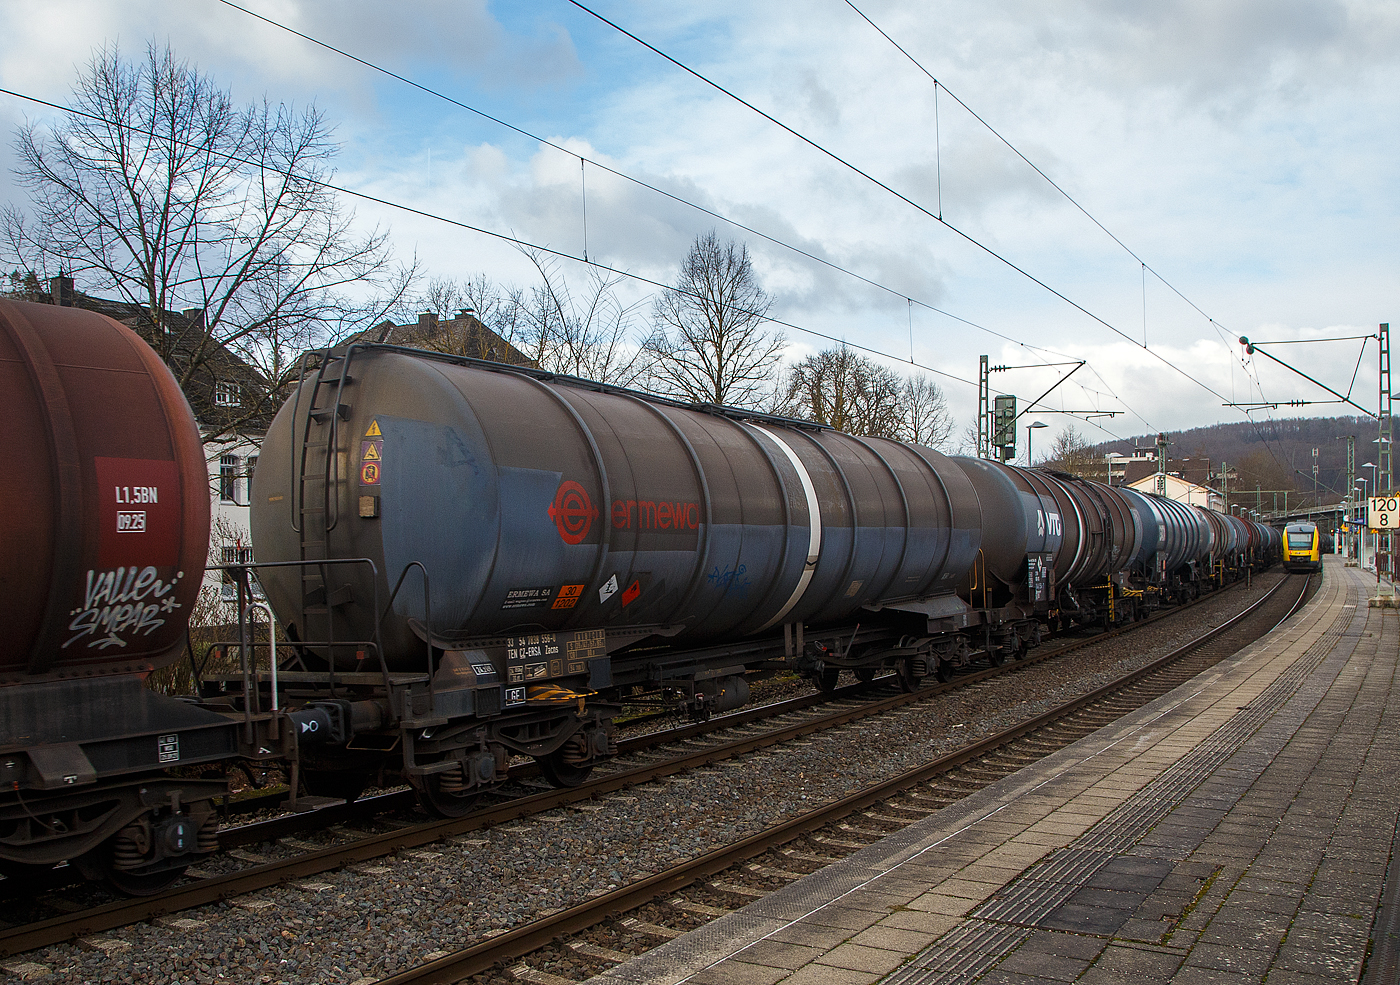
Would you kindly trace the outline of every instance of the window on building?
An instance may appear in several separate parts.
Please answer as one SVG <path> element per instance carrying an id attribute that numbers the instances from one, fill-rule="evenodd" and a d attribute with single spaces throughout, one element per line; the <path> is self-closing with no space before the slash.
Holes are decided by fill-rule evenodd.
<path id="1" fill-rule="evenodd" d="M 249 501 L 251 498 L 252 484 L 258 461 L 258 455 L 252 455 L 247 458 L 247 470 L 246 474 L 247 480 L 247 490 Z"/>
<path id="2" fill-rule="evenodd" d="M 228 503 L 237 503 L 237 481 L 240 462 L 239 457 L 235 455 L 223 455 L 220 459 L 219 488 L 219 497 L 221 502 Z"/>
<path id="3" fill-rule="evenodd" d="M 216 382 L 214 397 L 215 405 L 221 407 L 236 407 L 240 405 L 241 401 L 240 387 L 236 382 Z"/>

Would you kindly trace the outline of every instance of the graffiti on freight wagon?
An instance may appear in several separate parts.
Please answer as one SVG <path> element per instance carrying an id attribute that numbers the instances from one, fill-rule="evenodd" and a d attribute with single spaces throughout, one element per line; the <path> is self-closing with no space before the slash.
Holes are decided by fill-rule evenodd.
<path id="1" fill-rule="evenodd" d="M 124 566 L 102 571 L 89 569 L 82 604 L 71 610 L 68 630 L 74 634 L 63 644 L 63 649 L 84 640 L 89 648 L 126 647 L 131 638 L 148 635 L 164 625 L 168 616 L 181 607 L 172 592 L 184 573 L 179 571 L 170 582 L 162 581 L 155 566 Z"/>

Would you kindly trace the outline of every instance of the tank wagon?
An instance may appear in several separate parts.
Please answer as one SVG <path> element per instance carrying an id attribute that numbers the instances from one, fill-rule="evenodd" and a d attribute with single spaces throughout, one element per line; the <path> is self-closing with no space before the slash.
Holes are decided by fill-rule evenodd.
<path id="1" fill-rule="evenodd" d="M 721 407 L 678 403 L 596 383 L 458 357 L 367 343 L 306 354 L 300 383 L 277 415 L 262 449 L 251 497 L 256 564 L 233 566 L 243 630 L 259 583 L 280 624 L 279 646 L 236 644 L 238 672 L 196 675 L 198 697 L 174 700 L 143 688 L 142 678 L 186 649 L 186 621 L 203 572 L 209 525 L 206 465 L 193 419 L 169 372 L 131 331 L 93 312 L 0 302 L 0 404 L 19 437 L 21 483 L 6 494 L 14 521 L 0 530 L 0 579 L 14 627 L 0 645 L 0 864 L 8 875 L 67 859 L 131 892 L 155 891 L 216 844 L 213 808 L 231 764 L 262 763 L 288 769 L 292 807 L 351 797 L 385 775 L 408 780 L 431 811 L 458 816 L 501 779 L 512 757 L 532 756 L 555 785 L 576 784 L 616 749 L 614 720 L 624 702 L 653 701 L 702 717 L 743 705 L 753 676 L 795 670 L 830 690 L 844 669 L 867 681 L 886 668 L 908 689 L 981 658 L 996 663 L 1021 656 L 1050 626 L 1120 623 L 1277 559 L 1278 531 L 1060 473 L 944 456 L 934 450 Z"/>
<path id="2" fill-rule="evenodd" d="M 320 713 L 324 725 L 300 745 L 306 783 L 320 792 L 352 795 L 379 771 L 399 772 L 439 813 L 460 813 L 501 776 L 511 755 L 533 756 L 553 783 L 576 783 L 615 749 L 613 720 L 624 697 L 665 693 L 699 715 L 736 706 L 747 698 L 746 675 L 792 668 L 831 688 L 842 669 L 866 679 L 891 667 L 908 687 L 983 657 L 999 663 L 1038 643 L 1045 625 L 1125 621 L 1165 601 L 1186 598 L 1265 558 L 1252 527 L 1240 534 L 1244 547 L 1223 566 L 1210 520 L 1194 508 L 1061 474 L 943 456 L 931 449 L 713 406 L 685 405 L 584 380 L 391 346 L 361 344 L 309 355 L 303 382 L 278 415 L 265 442 L 253 491 L 253 532 L 261 582 L 297 650 L 297 665 L 281 670 L 284 697 Z"/>
<path id="3" fill-rule="evenodd" d="M 5 599 L 6 631 L 0 638 L 0 869 L 10 875 L 67 860 L 134 893 L 164 882 L 168 871 L 215 847 L 212 799 L 226 792 L 223 780 L 175 777 L 166 768 L 218 762 L 238 752 L 236 728 L 223 716 L 144 689 L 141 678 L 184 653 L 187 617 L 203 577 L 210 528 L 208 478 L 200 437 L 188 405 L 170 372 L 139 336 L 111 319 L 80 309 L 0 300 L 0 418 L 6 422 L 8 476 L 0 535 L 0 594 Z"/>
<path id="4" fill-rule="evenodd" d="M 994 597 L 1006 599 L 1037 622 L 1059 630 L 1073 624 L 1114 624 L 1134 620 L 1164 604 L 1184 602 L 1243 575 L 1247 569 L 1267 566 L 1278 560 L 1280 539 L 1274 528 L 1124 487 L 1108 486 L 1054 470 L 1029 469 L 973 458 L 954 458 L 972 480 L 983 509 L 983 551 L 978 564 L 988 563 Z M 972 602 L 981 567 L 959 593 Z"/>
<path id="5" fill-rule="evenodd" d="M 281 679 L 303 685 L 352 743 L 305 751 L 309 781 L 346 791 L 393 756 L 430 806 L 450 814 L 502 775 L 510 755 L 532 755 L 555 783 L 575 782 L 615 746 L 612 723 L 621 695 L 639 690 L 671 691 L 698 712 L 734 706 L 746 693 L 745 672 L 796 664 L 833 685 L 838 670 L 896 662 L 913 682 L 936 665 L 939 645 L 955 646 L 958 634 L 930 631 L 941 620 L 958 630 L 968 625 L 968 607 L 954 593 L 979 554 L 982 524 L 977 495 L 962 470 L 937 451 L 783 420 L 687 406 L 578 380 L 382 345 L 327 353 L 278 415 L 264 443 L 252 496 L 254 545 L 260 562 L 291 562 L 259 570 L 259 578 L 290 637 L 303 642 L 301 667 Z M 321 564 L 348 557 L 369 559 L 364 564 Z"/>

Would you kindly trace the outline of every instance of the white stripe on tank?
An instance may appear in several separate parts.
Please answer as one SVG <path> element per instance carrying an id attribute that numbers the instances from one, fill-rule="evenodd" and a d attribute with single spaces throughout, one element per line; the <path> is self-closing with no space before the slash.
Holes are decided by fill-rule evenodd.
<path id="1" fill-rule="evenodd" d="M 776 434 L 766 428 L 756 425 L 749 425 L 769 438 L 782 450 L 797 472 L 806 498 L 809 516 L 809 543 L 803 571 L 795 590 L 779 612 L 757 631 L 761 632 L 780 623 L 798 602 L 812 579 L 820 552 L 822 535 L 819 503 L 809 474 L 801 460 L 789 445 Z"/>

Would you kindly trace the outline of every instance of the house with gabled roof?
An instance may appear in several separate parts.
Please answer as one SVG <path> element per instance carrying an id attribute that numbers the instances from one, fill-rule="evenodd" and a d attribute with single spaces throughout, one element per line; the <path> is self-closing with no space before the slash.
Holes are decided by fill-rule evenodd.
<path id="1" fill-rule="evenodd" d="M 1192 482 L 1178 475 L 1169 473 L 1163 476 L 1166 497 L 1180 503 L 1225 512 L 1225 497 L 1218 491 L 1196 482 Z M 1130 487 L 1146 493 L 1157 493 L 1158 474 L 1148 474 L 1135 481 L 1126 483 Z"/>
<path id="2" fill-rule="evenodd" d="M 354 337 L 353 341 L 374 342 L 425 349 L 520 366 L 535 366 L 536 362 L 479 320 L 472 309 L 462 309 L 451 319 L 442 319 L 434 313 L 421 313 L 416 323 L 398 325 L 388 320 Z"/>

